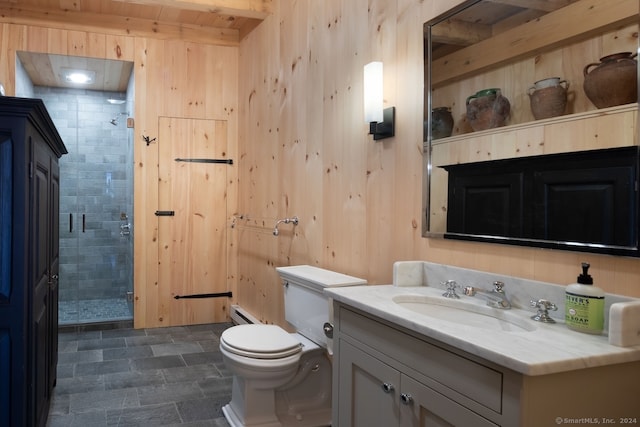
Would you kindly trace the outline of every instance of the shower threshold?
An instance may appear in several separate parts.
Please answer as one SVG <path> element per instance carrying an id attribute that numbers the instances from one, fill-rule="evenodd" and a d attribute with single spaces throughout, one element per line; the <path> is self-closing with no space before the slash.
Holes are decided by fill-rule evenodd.
<path id="1" fill-rule="evenodd" d="M 131 320 L 133 317 L 131 303 L 124 298 L 108 298 L 104 299 L 59 301 L 59 308 L 58 313 L 59 321 L 59 325 L 68 325 L 90 323 L 99 323 L 126 320 Z"/>

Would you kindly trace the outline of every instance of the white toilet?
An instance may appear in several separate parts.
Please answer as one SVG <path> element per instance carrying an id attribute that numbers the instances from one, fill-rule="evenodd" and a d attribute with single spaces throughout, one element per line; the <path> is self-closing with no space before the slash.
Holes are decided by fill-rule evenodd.
<path id="1" fill-rule="evenodd" d="M 231 427 L 249 426 L 272 427 L 286 426 L 311 427 L 331 425 L 331 381 L 330 341 L 324 334 L 324 323 L 330 321 L 331 302 L 323 293 L 323 288 L 366 284 L 366 280 L 311 266 L 303 265 L 276 268 L 283 281 L 284 291 L 285 319 L 296 328 L 297 333 L 290 333 L 275 325 L 254 324 L 234 326 L 224 331 L 220 339 L 220 349 L 226 366 L 233 374 L 232 399 L 222 410 Z"/>

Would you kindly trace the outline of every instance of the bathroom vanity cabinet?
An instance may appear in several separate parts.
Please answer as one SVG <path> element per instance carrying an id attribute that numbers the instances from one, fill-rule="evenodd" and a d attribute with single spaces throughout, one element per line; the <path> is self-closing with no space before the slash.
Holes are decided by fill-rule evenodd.
<path id="1" fill-rule="evenodd" d="M 58 313 L 59 203 L 60 181 L 58 159 L 67 151 L 41 100 L 0 97 L 0 339 L 0 426 L 45 426 L 47 418 L 52 390 L 56 381 Z"/>
<path id="2" fill-rule="evenodd" d="M 637 404 L 640 364 L 636 362 L 545 375 L 527 376 L 359 310 L 346 304 L 334 301 L 335 324 L 334 337 L 333 426 L 369 427 L 373 425 L 400 426 L 450 425 L 459 426 L 528 426 L 557 425 L 557 419 L 575 419 L 592 417 L 614 419 L 617 424 L 622 417 L 640 419 L 640 409 Z"/>

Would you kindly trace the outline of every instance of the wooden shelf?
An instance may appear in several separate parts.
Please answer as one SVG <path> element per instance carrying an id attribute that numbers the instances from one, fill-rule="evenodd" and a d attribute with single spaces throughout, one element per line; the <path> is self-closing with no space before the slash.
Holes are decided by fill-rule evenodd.
<path id="1" fill-rule="evenodd" d="M 506 132 L 512 132 L 548 126 L 563 123 L 570 123 L 578 121 L 606 116 L 638 111 L 639 107 L 638 103 L 628 104 L 583 112 L 579 113 L 569 114 L 552 118 L 533 121 L 480 131 L 467 133 L 434 140 L 430 143 L 433 146 L 454 142 L 458 142 L 486 137 Z"/>

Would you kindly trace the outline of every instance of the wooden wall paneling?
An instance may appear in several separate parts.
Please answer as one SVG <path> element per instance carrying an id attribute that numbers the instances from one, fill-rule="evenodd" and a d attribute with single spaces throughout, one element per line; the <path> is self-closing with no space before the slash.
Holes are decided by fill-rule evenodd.
<path id="1" fill-rule="evenodd" d="M 361 82 L 352 78 L 355 69 L 358 75 L 362 75 L 362 65 L 356 53 L 360 51 L 362 46 L 361 38 L 355 34 L 357 28 L 362 29 L 368 19 L 366 11 L 361 0 L 350 3 L 342 2 L 329 2 L 324 9 L 326 22 L 322 36 L 328 44 L 327 57 L 323 62 L 324 70 L 324 86 L 323 91 L 324 107 L 323 120 L 334 125 L 323 127 L 323 205 L 322 214 L 324 229 L 323 265 L 330 261 L 334 269 L 353 274 L 355 265 L 361 265 L 366 256 L 366 193 L 362 190 L 367 178 L 365 174 L 367 134 L 358 131 L 366 128 L 362 120 L 362 95 L 357 96 L 361 91 Z M 346 61 L 334 61 L 330 59 L 339 52 L 336 46 L 341 46 L 340 51 L 347 55 Z M 352 113 L 354 108 L 361 110 L 356 121 Z"/>
<path id="2" fill-rule="evenodd" d="M 323 167 L 323 191 L 322 195 L 323 203 L 321 217 L 324 225 L 323 234 L 323 251 L 321 261 L 321 266 L 326 266 L 328 262 L 335 264 L 348 255 L 340 245 L 348 246 L 347 241 L 342 239 L 343 235 L 354 239 L 360 238 L 353 233 L 345 235 L 340 225 L 340 217 L 346 217 L 343 194 L 344 189 L 340 184 L 348 184 L 340 178 L 347 172 L 347 163 L 343 162 L 340 153 L 345 142 L 341 133 L 344 127 L 343 114 L 339 104 L 339 99 L 343 94 L 338 92 L 338 85 L 346 73 L 345 64 L 332 61 L 332 53 L 342 40 L 338 32 L 343 25 L 341 13 L 341 2 L 325 2 L 323 10 L 318 12 L 323 13 L 324 23 L 322 31 L 319 35 L 327 44 L 321 54 L 323 89 L 321 96 L 323 100 L 322 118 L 324 125 L 321 134 L 324 142 L 322 147 Z M 356 171 L 356 167 L 352 167 L 351 171 Z"/>
<path id="3" fill-rule="evenodd" d="M 384 20 L 383 16 L 395 12 L 395 7 L 386 8 L 378 14 L 369 9 L 365 1 L 342 2 L 343 6 L 339 38 L 343 40 L 342 45 L 348 55 L 346 61 L 340 61 L 343 68 L 336 77 L 340 93 L 339 100 L 342 105 L 340 137 L 337 141 L 337 148 L 343 147 L 339 152 L 343 184 L 337 188 L 344 188 L 343 201 L 344 209 L 340 209 L 339 205 L 335 205 L 338 214 L 336 226 L 343 236 L 349 236 L 344 245 L 335 245 L 340 256 L 332 262 L 333 269 L 361 278 L 367 274 L 367 262 L 371 256 L 369 252 L 372 248 L 367 245 L 367 229 L 372 225 L 367 215 L 367 204 L 373 188 L 367 186 L 369 161 L 368 151 L 378 145 L 368 133 L 368 126 L 363 119 L 363 68 L 366 63 L 376 59 L 384 60 L 393 56 L 394 52 L 387 49 L 384 43 L 380 43 L 380 51 L 369 53 L 367 47 L 371 40 L 372 26 Z M 394 60 L 388 60 L 384 70 L 385 87 L 395 87 Z M 386 162 L 393 163 L 395 156 L 385 156 L 384 151 L 394 142 L 392 137 L 379 147 Z M 395 24 L 391 21 L 391 25 L 377 27 L 382 34 L 394 30 Z M 393 96 L 387 96 L 387 106 L 395 105 Z M 386 230 L 393 226 L 392 222 L 385 224 Z M 396 90 L 391 89 L 385 93 L 394 93 Z M 361 31 L 366 24 L 367 31 Z M 336 242 L 342 239 L 336 235 Z M 332 187 L 331 194 L 337 190 Z"/>
<path id="4" fill-rule="evenodd" d="M 193 43 L 187 43 L 185 47 L 185 64 L 184 89 L 185 104 L 182 114 L 189 117 L 198 117 L 205 118 L 206 107 L 205 102 L 206 90 L 203 90 L 201 86 L 196 84 L 189 84 L 199 78 L 199 76 L 206 78 L 206 59 L 209 58 L 206 47 L 202 45 Z"/>
<path id="5" fill-rule="evenodd" d="M 162 115 L 169 117 L 179 117 L 184 116 L 188 102 L 187 95 L 188 82 L 187 67 L 187 50 L 182 42 L 178 41 L 168 41 L 164 43 L 164 59 L 166 65 L 163 66 L 164 70 L 164 86 L 165 98 L 167 102 L 163 104 L 163 110 Z M 159 66 L 155 63 L 154 66 Z"/>
<path id="6" fill-rule="evenodd" d="M 133 61 L 135 60 L 135 38 L 123 35 L 106 35 L 106 59 Z"/>
<path id="7" fill-rule="evenodd" d="M 238 226 L 239 255 L 240 259 L 239 268 L 240 274 L 238 278 L 238 293 L 237 302 L 241 307 L 263 322 L 268 323 L 274 323 L 283 318 L 284 313 L 275 314 L 278 309 L 282 309 L 281 305 L 274 307 L 268 306 L 266 293 L 270 292 L 282 295 L 281 283 L 275 270 L 276 265 L 274 260 L 277 252 L 277 240 L 271 233 L 271 229 L 267 229 L 261 224 L 255 224 L 249 221 L 248 225 Z"/>
<path id="8" fill-rule="evenodd" d="M 144 230 L 140 233 L 134 233 L 134 328 L 140 328 L 152 323 L 157 317 L 157 312 L 149 312 L 155 309 L 155 305 L 149 299 L 154 297 L 157 284 L 157 264 L 150 259 L 150 254 L 158 253 L 157 238 L 156 218 L 153 214 L 157 205 L 154 201 L 157 196 L 157 192 L 151 191 L 134 191 L 134 223 L 137 229 Z M 136 188 L 151 189 L 157 182 L 157 159 L 156 144 L 147 146 L 143 139 L 145 135 L 156 139 L 157 133 L 149 133 L 149 127 L 153 120 L 153 113 L 151 109 L 143 108 L 141 104 L 148 102 L 149 94 L 153 89 L 154 82 L 149 75 L 152 70 L 147 67 L 147 48 L 150 40 L 134 39 L 134 74 L 136 98 L 134 109 L 135 125 L 133 141 L 134 159 L 134 184 Z M 152 175 L 155 169 L 155 177 Z"/>
<path id="9" fill-rule="evenodd" d="M 184 217 L 186 213 L 184 207 L 186 200 L 173 200 L 173 191 L 177 191 L 177 196 L 183 194 L 187 198 L 188 189 L 174 190 L 171 183 L 178 180 L 173 165 L 170 161 L 173 153 L 173 145 L 181 144 L 175 139 L 180 137 L 180 129 L 175 129 L 169 117 L 159 117 L 157 142 L 158 162 L 157 210 L 162 211 L 176 211 L 180 218 L 159 216 L 157 220 L 158 238 L 158 257 L 157 303 L 158 317 L 157 321 L 159 325 L 179 325 L 181 320 L 172 309 L 175 305 L 172 299 L 176 294 L 180 296 L 181 292 L 175 293 L 173 287 L 175 281 L 180 280 L 175 286 L 187 286 L 182 277 L 176 277 L 174 281 L 173 271 L 178 269 L 179 276 L 183 276 L 184 257 L 177 253 L 179 259 L 171 258 L 174 254 L 173 244 L 178 245 L 184 241 L 187 230 L 182 227 L 186 227 L 188 219 Z"/>
<path id="10" fill-rule="evenodd" d="M 259 290 L 251 272 L 251 268 L 255 263 L 254 259 L 259 257 L 257 242 L 258 242 L 258 232 L 245 227 L 239 223 L 236 227 L 236 231 L 239 251 L 239 259 L 238 264 L 239 275 L 237 279 L 237 294 L 235 299 L 237 304 L 257 318 L 261 317 Z"/>
<path id="11" fill-rule="evenodd" d="M 0 61 L 0 82 L 4 85 L 6 95 L 11 95 L 15 94 L 15 69 L 16 49 L 23 46 L 25 38 L 25 32 L 20 30 L 25 28 L 17 28 L 14 26 L 7 24 L 2 24 L 1 42 Z"/>
<path id="12" fill-rule="evenodd" d="M 68 45 L 68 39 L 69 31 L 63 29 L 47 28 L 46 31 L 47 31 L 46 38 L 47 43 L 41 46 L 37 51 L 40 52 L 52 53 L 56 54 L 65 55 L 69 54 Z"/>
<path id="13" fill-rule="evenodd" d="M 238 48 L 207 46 L 206 51 L 206 56 L 216 58 L 216 61 L 207 61 L 204 65 L 204 74 L 207 84 L 204 93 L 204 113 L 206 118 L 214 118 L 226 121 L 228 135 L 238 135 L 238 116 L 239 112 L 238 103 Z M 233 143 L 228 144 L 226 156 L 234 162 L 232 166 L 228 167 L 226 188 L 227 196 L 227 210 L 226 215 L 228 224 L 227 233 L 227 288 L 235 295 L 229 302 L 234 303 L 237 294 L 238 261 L 237 250 L 238 244 L 237 239 L 238 233 L 233 232 L 230 226 L 238 212 L 238 170 L 240 161 L 237 140 Z"/>
<path id="14" fill-rule="evenodd" d="M 274 53 L 279 63 L 277 83 L 273 92 L 273 101 L 278 112 L 276 133 L 278 141 L 277 154 L 278 172 L 286 167 L 296 179 L 278 179 L 278 187 L 274 196 L 276 215 L 278 219 L 297 215 L 301 222 L 297 227 L 283 223 L 279 228 L 279 237 L 274 237 L 276 250 L 268 264 L 273 266 L 297 264 L 297 257 L 291 252 L 295 242 L 305 235 L 299 232 L 307 227 L 308 207 L 302 206 L 300 202 L 306 199 L 303 188 L 308 177 L 305 173 L 304 151 L 298 148 L 304 147 L 304 121 L 299 120 L 305 115 L 295 115 L 293 111 L 304 110 L 306 102 L 294 88 L 294 74 L 298 66 L 300 67 L 296 75 L 300 75 L 300 70 L 305 68 L 301 59 L 304 54 L 300 50 L 307 44 L 306 29 L 301 23 L 305 22 L 306 16 L 299 21 L 301 11 L 306 11 L 307 5 L 301 2 L 290 8 L 281 9 L 280 26 L 280 35 L 288 34 L 280 39 Z M 273 319 L 273 323 L 286 324 L 284 317 L 284 294 L 280 278 L 272 273 L 267 273 L 265 284 L 265 318 Z"/>
<path id="15" fill-rule="evenodd" d="M 53 48 L 59 49 L 63 46 L 64 51 L 62 53 L 66 54 L 67 49 L 66 40 L 67 33 L 65 30 L 63 33 L 65 45 L 59 44 L 58 46 L 59 36 L 58 34 L 51 34 L 53 37 L 51 44 L 49 40 L 50 30 L 45 27 L 33 27 L 25 26 L 23 27 L 26 31 L 26 50 L 32 52 L 46 52 Z"/>
<path id="16" fill-rule="evenodd" d="M 248 217 L 248 223 L 252 228 L 239 234 L 239 257 L 248 261 L 239 265 L 239 269 L 242 273 L 238 282 L 238 303 L 260 320 L 266 321 L 269 317 L 265 316 L 264 287 L 270 275 L 265 275 L 263 270 L 270 262 L 277 250 L 276 241 L 268 230 L 277 215 L 277 208 L 274 201 L 276 188 L 272 180 L 277 174 L 278 165 L 276 156 L 275 139 L 271 126 L 276 126 L 274 112 L 275 108 L 261 109 L 255 108 L 257 99 L 271 93 L 270 58 L 275 54 L 273 45 L 267 37 L 260 39 L 260 47 L 253 56 L 246 57 L 240 56 L 240 69 L 249 71 L 245 79 L 240 79 L 242 85 L 248 88 L 244 102 L 249 104 L 245 107 L 249 119 L 241 129 L 248 128 L 252 130 L 245 146 L 241 147 L 240 164 L 240 181 L 251 189 L 253 203 L 247 204 L 241 203 L 240 212 Z M 260 37 L 254 32 L 247 37 Z M 258 257 L 258 253 L 266 254 L 266 258 Z M 242 194 L 242 186 L 238 193 Z M 263 172 L 266 176 L 260 177 Z"/>
<path id="17" fill-rule="evenodd" d="M 152 327 L 160 324 L 158 312 L 158 240 L 157 217 L 153 214 L 158 208 L 158 146 L 157 141 L 158 135 L 157 112 L 147 106 L 163 105 L 165 88 L 162 68 L 152 64 L 163 64 L 163 42 L 146 39 L 135 39 L 135 63 L 134 72 L 136 97 L 135 114 L 136 123 L 134 139 L 134 183 L 142 191 L 134 191 L 134 225 L 143 232 L 134 234 L 134 328 Z M 156 140 L 156 143 L 146 144 L 143 139 L 143 135 Z"/>
<path id="18" fill-rule="evenodd" d="M 397 157 L 394 167 L 396 174 L 396 182 L 404 183 L 402 192 L 395 192 L 395 204 L 404 203 L 408 205 L 407 210 L 400 210 L 396 222 L 398 235 L 407 235 L 407 239 L 401 244 L 395 244 L 392 259 L 411 259 L 414 253 L 418 253 L 423 245 L 422 228 L 424 215 L 423 204 L 423 177 L 425 173 L 423 166 L 423 129 L 412 125 L 423 121 L 423 112 L 418 109 L 404 109 L 396 118 L 399 138 L 403 141 L 399 146 L 403 154 Z M 419 14 L 414 12 L 412 3 L 400 0 L 398 4 L 397 19 L 397 62 L 396 89 L 397 105 L 418 105 L 424 100 L 424 73 L 423 60 L 414 53 L 424 49 L 422 22 Z"/>
<path id="19" fill-rule="evenodd" d="M 306 263 L 322 267 L 325 242 L 324 231 L 327 226 L 323 218 L 324 198 L 324 176 L 326 172 L 323 152 L 326 144 L 324 130 L 327 126 L 324 116 L 324 94 L 325 90 L 324 55 L 331 48 L 330 41 L 322 35 L 327 26 L 324 11 L 324 3 L 312 2 L 303 2 L 308 4 L 307 13 L 298 15 L 302 21 L 297 24 L 306 31 L 306 49 L 302 55 L 303 67 L 297 65 L 294 73 L 296 77 L 293 89 L 295 96 L 304 98 L 305 109 L 301 111 L 303 117 L 296 119 L 301 129 L 304 144 L 305 172 L 304 177 L 300 177 L 303 181 L 305 188 L 299 196 L 302 201 L 297 201 L 297 207 L 302 208 L 300 232 L 304 233 L 307 244 L 305 256 L 298 256 L 295 263 Z M 284 175 L 283 180 L 289 179 Z"/>
<path id="20" fill-rule="evenodd" d="M 67 44 L 68 42 L 67 51 L 68 55 L 85 57 L 89 56 L 88 52 L 92 52 L 96 56 L 102 58 L 106 56 L 105 36 L 89 33 L 82 31 L 68 31 Z"/>

